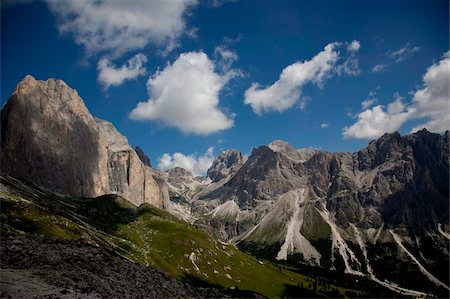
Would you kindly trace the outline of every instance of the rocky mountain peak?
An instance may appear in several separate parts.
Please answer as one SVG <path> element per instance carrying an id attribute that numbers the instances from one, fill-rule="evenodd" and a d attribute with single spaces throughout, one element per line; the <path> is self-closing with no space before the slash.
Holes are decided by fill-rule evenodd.
<path id="1" fill-rule="evenodd" d="M 176 178 L 193 178 L 193 176 L 191 172 L 181 167 L 173 167 L 168 171 L 169 177 Z"/>
<path id="2" fill-rule="evenodd" d="M 114 193 L 120 195 L 135 204 L 149 203 L 159 207 L 165 207 L 168 202 L 167 188 L 161 180 L 157 179 L 156 172 L 143 164 L 124 136 L 119 133 L 110 122 L 95 118 L 89 112 L 78 93 L 61 80 L 51 79 L 44 81 L 37 80 L 28 75 L 19 83 L 14 92 L 1 111 L 1 143 L 2 173 L 31 182 L 52 191 L 78 197 L 94 197 Z"/>
<path id="3" fill-rule="evenodd" d="M 283 154 L 292 159 L 297 160 L 299 159 L 299 156 L 296 150 L 288 143 L 284 141 L 280 140 L 274 140 L 273 142 L 268 145 L 268 146 L 272 151 L 277 152 Z"/>
<path id="4" fill-rule="evenodd" d="M 291 145 L 287 142 L 280 140 L 275 140 L 267 146 L 274 152 L 280 153 L 281 154 L 285 156 L 294 162 L 305 162 L 311 158 L 314 154 L 318 152 L 318 150 L 312 148 L 308 148 L 296 149 Z"/>
<path id="5" fill-rule="evenodd" d="M 386 145 L 391 145 L 399 142 L 402 138 L 399 132 L 395 132 L 391 133 L 386 133 L 376 140 L 375 143 L 376 144 L 378 148 L 380 148 Z"/>
<path id="6" fill-rule="evenodd" d="M 273 154 L 274 152 L 269 147 L 265 145 L 260 145 L 262 146 L 254 147 L 252 148 L 252 152 L 249 158 L 256 155 L 269 154 L 267 153 Z"/>
<path id="7" fill-rule="evenodd" d="M 308 161 L 311 158 L 317 153 L 321 151 L 320 150 L 310 147 L 306 147 L 308 148 L 304 148 L 298 149 L 296 150 L 299 155 L 300 159 L 304 162 Z"/>
<path id="8" fill-rule="evenodd" d="M 237 150 L 233 149 L 229 149 L 220 153 L 220 155 L 214 159 L 212 166 L 207 170 L 207 175 L 213 182 L 217 182 L 225 178 L 235 174 L 240 167 L 244 164 L 244 158 L 241 152 Z"/>
<path id="9" fill-rule="evenodd" d="M 294 150 L 294 149 L 288 142 L 281 140 L 274 140 L 267 146 L 270 148 L 274 151 L 282 152 L 288 150 Z"/>
<path id="10" fill-rule="evenodd" d="M 85 120 L 92 117 L 89 113 L 87 108 L 75 89 L 70 88 L 64 81 L 51 78 L 45 81 L 37 80 L 32 75 L 26 75 L 22 81 L 18 84 L 11 97 L 11 99 L 19 98 L 23 101 L 29 101 L 39 106 L 43 113 L 48 113 L 55 109 L 67 118 L 75 116 Z M 44 93 L 48 97 L 39 97 L 39 95 Z"/>
<path id="11" fill-rule="evenodd" d="M 36 79 L 31 75 L 27 74 L 22 80 L 23 81 L 19 82 L 15 89 L 13 93 L 13 95 L 17 93 L 22 93 L 26 92 L 26 90 L 36 86 L 38 83 Z"/>
<path id="12" fill-rule="evenodd" d="M 367 147 L 359 151 L 357 155 L 358 155 L 359 167 L 361 170 L 375 167 L 389 160 L 394 161 L 400 158 L 402 150 L 405 146 L 404 140 L 398 132 L 392 133 L 386 133 L 377 140 L 372 140 Z"/>

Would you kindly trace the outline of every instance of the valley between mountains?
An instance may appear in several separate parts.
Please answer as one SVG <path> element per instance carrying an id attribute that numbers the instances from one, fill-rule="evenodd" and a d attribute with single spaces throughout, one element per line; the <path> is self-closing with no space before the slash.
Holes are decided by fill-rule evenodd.
<path id="1" fill-rule="evenodd" d="M 57 78 L 41 81 L 27 75 L 3 107 L 1 113 L 1 297 L 108 297 L 152 298 L 181 297 L 246 297 L 449 297 L 449 215 L 449 130 L 442 135 L 422 130 L 404 137 L 397 133 L 385 134 L 356 153 L 335 153 L 310 148 L 296 149 L 286 142 L 278 140 L 254 148 L 247 160 L 239 150 L 224 150 L 214 161 L 205 177 L 195 177 L 189 171 L 177 167 L 165 172 L 152 168 L 143 150 L 130 146 L 127 139 L 116 130 L 112 124 L 91 115 L 76 91 Z"/>

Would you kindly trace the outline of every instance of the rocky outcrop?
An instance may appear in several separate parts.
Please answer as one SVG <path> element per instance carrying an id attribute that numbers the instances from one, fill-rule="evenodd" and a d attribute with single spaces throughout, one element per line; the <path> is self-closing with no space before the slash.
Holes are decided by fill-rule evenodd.
<path id="1" fill-rule="evenodd" d="M 157 207 L 164 208 L 168 205 L 167 188 L 162 180 L 157 179 L 155 172 L 143 163 L 136 152 L 128 143 L 127 139 L 117 131 L 111 123 L 94 117 L 89 112 L 79 95 L 61 80 L 51 79 L 44 81 L 35 80 L 32 76 L 27 76 L 18 85 L 10 98 L 1 111 L 1 169 L 2 173 L 31 182 L 47 189 L 76 197 L 93 197 L 113 193 L 120 195 L 135 204 L 149 203 Z"/>
<path id="2" fill-rule="evenodd" d="M 207 177 L 211 178 L 212 182 L 218 182 L 223 179 L 231 176 L 235 174 L 239 168 L 244 164 L 244 158 L 241 152 L 237 150 L 230 149 L 222 152 L 219 156 L 214 159 L 212 166 L 208 169 L 207 173 Z"/>
<path id="3" fill-rule="evenodd" d="M 289 156 L 273 151 L 269 146 L 261 146 L 253 150 L 251 155 L 248 159 L 240 168 L 234 176 L 220 188 L 216 189 L 213 193 L 204 196 L 205 199 L 219 199 L 224 202 L 231 199 L 235 199 L 241 207 L 246 206 L 252 207 L 258 200 L 273 200 L 278 196 L 294 188 L 302 187 L 305 183 L 305 177 L 293 167 L 296 161 Z"/>
<path id="4" fill-rule="evenodd" d="M 151 167 L 151 162 L 150 158 L 146 155 L 141 147 L 137 146 L 134 149 L 136 152 L 138 156 L 144 165 Z"/>
<path id="5" fill-rule="evenodd" d="M 277 152 L 282 154 L 286 157 L 295 161 L 300 161 L 302 160 L 300 154 L 288 143 L 284 141 L 280 140 L 276 140 L 271 143 L 267 146 L 274 152 Z"/>
<path id="6" fill-rule="evenodd" d="M 176 198 L 181 201 L 189 202 L 196 197 L 196 195 L 204 189 L 212 181 L 208 178 L 202 177 L 194 177 L 191 172 L 180 167 L 174 167 L 167 172 L 163 174 L 163 176 L 169 187 L 169 194 L 172 199 Z"/>
<path id="7" fill-rule="evenodd" d="M 188 283 L 182 282 L 156 269 L 135 263 L 101 247 L 89 245 L 80 240 L 72 240 L 40 235 L 22 235 L 20 236 L 2 236 L 1 241 L 0 253 L 2 297 L 11 298 L 110 298 L 115 297 L 134 298 L 233 298 L 238 294 L 226 290 L 209 287 L 196 287 Z"/>
<path id="8" fill-rule="evenodd" d="M 176 184 L 176 183 L 184 181 L 189 181 L 193 179 L 194 178 L 191 172 L 181 167 L 175 167 L 168 170 L 168 178 L 169 182 Z"/>

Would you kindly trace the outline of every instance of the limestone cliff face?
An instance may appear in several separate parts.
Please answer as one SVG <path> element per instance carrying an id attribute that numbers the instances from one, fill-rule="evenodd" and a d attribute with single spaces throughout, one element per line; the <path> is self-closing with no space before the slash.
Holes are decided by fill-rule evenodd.
<path id="1" fill-rule="evenodd" d="M 241 152 L 237 150 L 230 149 L 222 152 L 219 156 L 214 159 L 212 166 L 208 169 L 207 173 L 207 177 L 211 178 L 212 182 L 218 182 L 223 179 L 231 176 L 235 174 L 239 168 L 244 164 L 244 158 Z"/>
<path id="2" fill-rule="evenodd" d="M 164 183 L 151 168 L 143 164 L 136 152 L 128 143 L 127 139 L 117 131 L 111 123 L 94 117 L 89 112 L 79 95 L 62 81 L 54 79 L 39 81 L 27 75 L 1 110 L 1 173 L 29 181 L 47 189 L 77 197 L 94 197 L 111 193 L 119 194 L 136 205 L 148 203 L 164 209 L 169 203 L 167 188 Z"/>

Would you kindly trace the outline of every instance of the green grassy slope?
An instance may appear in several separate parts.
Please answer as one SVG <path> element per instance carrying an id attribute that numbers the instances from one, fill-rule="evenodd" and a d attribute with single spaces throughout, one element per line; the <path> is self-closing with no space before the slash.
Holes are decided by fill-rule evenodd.
<path id="1" fill-rule="evenodd" d="M 91 199 L 74 199 L 60 196 L 31 187 L 16 180 L 2 177 L 0 181 L 1 215 L 0 219 L 2 232 L 7 231 L 11 233 L 36 233 L 72 239 L 83 239 L 88 243 L 109 248 L 135 262 L 161 269 L 177 278 L 221 286 L 227 288 L 236 288 L 253 291 L 269 297 L 280 297 L 293 294 L 291 290 L 296 289 L 295 296 L 327 295 L 326 290 L 321 291 L 314 283 L 315 279 L 289 270 L 281 266 L 257 259 L 240 251 L 233 246 L 219 242 L 192 226 L 159 209 L 146 205 L 137 208 L 122 198 L 112 195 Z M 365 296 L 362 292 L 331 285 L 329 289 L 333 289 L 333 296 L 343 296 L 350 293 Z"/>

